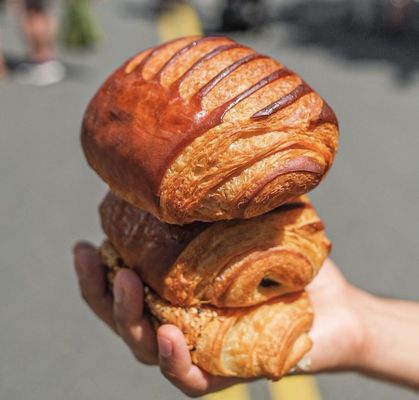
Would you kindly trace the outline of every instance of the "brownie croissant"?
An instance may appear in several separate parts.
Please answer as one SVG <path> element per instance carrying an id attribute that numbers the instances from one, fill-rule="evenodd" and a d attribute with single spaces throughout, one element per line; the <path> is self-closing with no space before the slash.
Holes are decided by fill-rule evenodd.
<path id="1" fill-rule="evenodd" d="M 277 61 L 225 37 L 183 37 L 144 51 L 129 60 L 112 74 L 90 102 L 84 117 L 81 139 L 84 152 L 89 163 L 119 197 L 169 223 L 184 224 L 196 221 L 209 221 L 249 218 L 263 214 L 312 189 L 319 183 L 331 166 L 337 149 L 338 126 L 335 114 L 325 101 L 296 74 Z"/>
<path id="2" fill-rule="evenodd" d="M 273 379 L 278 379 L 294 367 L 311 348 L 312 342 L 308 335 L 313 319 L 313 315 L 307 295 L 303 292 L 287 295 L 269 301 L 257 306 L 241 308 L 218 308 L 206 305 L 187 307 L 175 306 L 164 300 L 146 287 L 145 301 L 156 325 L 168 323 L 175 325 L 182 331 L 190 351 L 193 363 L 213 375 L 244 377 L 256 377 L 263 376 Z M 100 248 L 103 260 L 110 269 L 117 270 L 125 265 L 115 250 L 108 244 Z"/>
<path id="3" fill-rule="evenodd" d="M 323 224 L 307 199 L 303 197 L 276 209 L 267 214 L 247 220 L 221 221 L 213 224 L 195 223 L 191 225 L 179 226 L 163 223 L 148 213 L 136 208 L 109 192 L 100 206 L 102 228 L 111 242 L 104 244 L 103 252 L 113 252 L 109 247 L 114 247 L 125 263 L 139 274 L 145 283 L 158 293 L 162 298 L 177 306 L 189 306 L 203 303 L 221 307 L 242 307 L 254 305 L 288 293 L 300 291 L 314 278 L 329 252 L 330 244 L 325 235 Z"/>

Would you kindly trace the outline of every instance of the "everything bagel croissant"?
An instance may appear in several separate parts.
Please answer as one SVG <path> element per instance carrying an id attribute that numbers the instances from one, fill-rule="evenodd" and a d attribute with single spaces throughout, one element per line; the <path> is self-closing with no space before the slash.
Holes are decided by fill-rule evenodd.
<path id="1" fill-rule="evenodd" d="M 263 214 L 312 189 L 319 183 L 331 166 L 337 149 L 338 126 L 335 114 L 325 101 L 297 75 L 272 58 L 260 54 L 227 38 L 210 36 L 180 38 L 140 53 L 128 61 L 110 76 L 91 101 L 84 117 L 81 139 L 84 152 L 89 163 L 119 197 L 165 221 L 174 224 L 184 224 L 196 221 L 209 221 L 249 218 Z"/>
<path id="2" fill-rule="evenodd" d="M 100 211 L 103 230 L 110 241 L 102 246 L 102 253 L 105 259 L 113 259 L 115 250 L 127 265 L 134 269 L 148 285 L 164 299 L 177 306 L 190 306 L 202 303 L 222 307 L 240 307 L 251 306 L 288 293 L 300 291 L 314 278 L 329 252 L 330 244 L 325 235 L 323 224 L 306 198 L 301 198 L 278 208 L 265 215 L 246 220 L 222 221 L 213 224 L 195 223 L 191 225 L 179 226 L 163 223 L 152 216 L 109 193 L 101 204 Z"/>
<path id="3" fill-rule="evenodd" d="M 312 325 L 313 315 L 307 295 L 303 292 L 287 295 L 269 301 L 257 306 L 241 308 L 219 308 L 203 305 L 192 307 L 182 307 L 174 306 L 161 298 L 146 287 L 145 301 L 157 325 L 166 323 L 176 325 L 183 333 L 194 363 L 213 375 L 244 377 L 256 377 L 263 376 L 277 380 L 295 366 L 310 349 L 312 345 L 308 333 Z M 126 266 L 115 250 L 108 245 L 101 247 L 101 255 L 106 265 L 114 271 Z"/>
<path id="4" fill-rule="evenodd" d="M 263 376 L 273 379 L 277 379 L 289 372 L 311 348 L 312 342 L 308 335 L 313 319 L 313 315 L 307 295 L 303 293 L 285 296 L 254 307 L 231 309 L 220 309 L 208 307 L 188 308 L 174 307 L 148 291 L 145 298 L 152 315 L 157 318 L 159 323 L 167 323 L 176 325 L 182 330 L 191 352 L 192 361 L 197 365 L 213 375 L 244 377 L 252 377 Z"/>

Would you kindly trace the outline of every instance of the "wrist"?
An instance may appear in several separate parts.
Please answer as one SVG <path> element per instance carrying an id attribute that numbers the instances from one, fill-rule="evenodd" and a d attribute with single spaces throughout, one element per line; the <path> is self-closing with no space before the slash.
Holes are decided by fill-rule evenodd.
<path id="1" fill-rule="evenodd" d="M 352 368 L 361 372 L 367 371 L 370 367 L 371 361 L 377 358 L 375 354 L 376 350 L 376 319 L 377 313 L 380 307 L 380 299 L 372 295 L 357 288 L 353 287 L 354 293 L 354 310 L 357 315 L 359 331 L 354 349 L 352 364 Z"/>
<path id="2" fill-rule="evenodd" d="M 419 353 L 419 345 L 417 339 L 417 327 L 419 323 L 419 305 L 414 303 L 377 297 L 360 291 L 358 299 L 359 306 L 358 311 L 362 324 L 362 334 L 363 338 L 360 345 L 354 368 L 363 374 L 409 386 L 419 390 L 419 379 L 417 371 L 419 370 L 419 359 L 414 355 Z"/>
<path id="3" fill-rule="evenodd" d="M 353 314 L 351 330 L 349 333 L 350 341 L 349 350 L 343 365 L 343 369 L 354 370 L 361 372 L 365 369 L 369 361 L 374 350 L 374 343 L 372 331 L 374 330 L 372 321 L 374 312 L 374 304 L 377 299 L 372 295 L 360 289 L 348 284 L 346 291 L 346 296 L 350 304 L 350 308 Z"/>

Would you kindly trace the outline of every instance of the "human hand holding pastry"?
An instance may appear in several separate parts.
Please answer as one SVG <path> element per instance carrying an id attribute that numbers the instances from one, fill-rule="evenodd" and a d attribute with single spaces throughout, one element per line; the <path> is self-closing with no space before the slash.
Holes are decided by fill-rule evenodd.
<path id="1" fill-rule="evenodd" d="M 139 53 L 116 70 L 105 82 L 89 103 L 82 124 L 81 144 L 88 163 L 109 186 L 110 191 L 100 208 L 102 228 L 108 238 L 99 249 L 101 261 L 90 246 L 75 249 L 83 296 L 98 315 L 122 336 L 139 360 L 149 364 L 158 362 L 164 374 L 186 393 L 199 394 L 215 390 L 239 380 L 261 377 L 277 379 L 298 368 L 313 371 L 366 367 L 375 370 L 364 347 L 369 334 L 364 326 L 377 318 L 365 318 L 365 314 L 377 306 L 371 298 L 347 284 L 330 262 L 321 267 L 331 248 L 323 225 L 305 194 L 320 183 L 332 165 L 338 146 L 338 122 L 332 109 L 303 79 L 279 62 L 224 37 L 179 38 Z M 90 259 L 88 263 L 78 260 L 80 251 Z M 152 319 L 144 317 L 145 306 Z"/>
<path id="2" fill-rule="evenodd" d="M 114 303 L 106 279 L 107 271 L 94 247 L 86 243 L 79 243 L 75 248 L 75 263 L 82 296 L 95 314 L 121 336 L 138 360 L 144 364 L 159 365 L 164 375 L 174 384 L 189 395 L 200 395 L 219 390 L 246 379 L 217 377 L 208 374 L 192 364 L 190 353 L 181 331 L 173 325 L 162 325 L 157 331 L 157 337 L 148 315 L 144 315 L 144 298 L 143 285 L 137 274 L 127 269 L 121 269 L 116 275 L 114 283 Z M 362 344 L 362 334 L 361 323 L 351 305 L 351 288 L 332 262 L 328 259 L 314 282 L 307 288 L 315 316 L 313 329 L 310 334 L 314 340 L 314 345 L 304 364 L 312 373 L 321 370 L 350 368 L 353 363 L 351 359 Z M 339 313 L 335 314 L 335 307 L 340 309 Z"/>
<path id="3" fill-rule="evenodd" d="M 190 354 L 182 333 L 177 327 L 170 325 L 161 326 L 156 333 L 148 316 L 144 314 L 144 296 L 143 285 L 137 274 L 128 269 L 121 269 L 116 275 L 114 283 L 114 301 L 106 279 L 107 269 L 103 264 L 96 248 L 87 242 L 79 242 L 74 248 L 75 269 L 77 274 L 81 295 L 94 314 L 122 338 L 138 361 L 147 365 L 159 365 L 164 375 L 181 390 L 191 396 L 217 391 L 245 380 L 238 378 L 217 377 L 208 374 L 192 364 Z"/>
<path id="4" fill-rule="evenodd" d="M 313 347 L 306 356 L 303 365 L 305 370 L 297 369 L 296 373 L 352 370 L 419 389 L 419 363 L 417 355 L 419 350 L 416 334 L 419 329 L 419 304 L 410 302 L 377 298 L 349 284 L 332 261 L 326 260 L 318 276 L 307 288 L 315 316 L 310 335 L 313 340 Z M 159 365 L 163 374 L 176 386 L 185 393 L 192 396 L 198 396 L 223 389 L 234 384 L 247 381 L 246 379 L 211 376 L 193 364 L 182 332 L 174 325 L 163 325 L 155 331 L 148 316 L 144 314 L 144 298 L 143 285 L 137 274 L 127 269 L 121 269 L 116 275 L 114 286 L 114 294 L 124 294 L 114 302 L 106 280 L 106 269 L 99 256 L 96 248 L 86 242 L 79 242 L 74 249 L 75 265 L 82 296 L 93 312 L 124 340 L 138 361 L 148 365 Z"/>
<path id="5" fill-rule="evenodd" d="M 111 270 L 107 277 L 111 280 L 118 268 L 127 267 L 136 271 L 148 288 L 145 300 L 156 324 L 174 323 L 183 332 L 193 363 L 212 375 L 244 378 L 265 377 L 278 380 L 296 364 L 312 346 L 308 333 L 312 323 L 313 313 L 304 287 L 314 279 L 330 248 L 322 222 L 304 194 L 318 185 L 331 167 L 337 150 L 338 124 L 333 110 L 302 78 L 279 62 L 225 37 L 209 36 L 179 38 L 139 53 L 121 66 L 108 78 L 89 103 L 82 122 L 81 144 L 88 163 L 109 186 L 110 191 L 100 208 L 102 227 L 108 239 L 101 247 L 101 257 Z"/>

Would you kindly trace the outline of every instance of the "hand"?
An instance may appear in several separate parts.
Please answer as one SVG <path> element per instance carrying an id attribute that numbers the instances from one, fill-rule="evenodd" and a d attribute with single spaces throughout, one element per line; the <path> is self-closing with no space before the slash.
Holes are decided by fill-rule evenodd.
<path id="1" fill-rule="evenodd" d="M 313 341 L 313 346 L 311 350 L 305 357 L 307 361 L 307 367 L 306 372 L 315 373 L 330 370 L 352 370 L 361 368 L 362 360 L 360 356 L 364 351 L 366 344 L 366 336 L 365 316 L 361 311 L 364 306 L 364 297 L 366 293 L 349 284 L 334 263 L 329 258 L 321 268 L 317 277 L 307 286 L 306 291 L 308 292 L 314 313 L 314 323 L 309 335 Z"/>
<path id="2" fill-rule="evenodd" d="M 83 298 L 94 313 L 117 334 L 124 340 L 138 361 L 148 365 L 159 365 L 163 375 L 187 395 L 193 397 L 220 390 L 237 383 L 249 380 L 211 376 L 193 364 L 183 334 L 177 327 L 170 325 L 160 326 L 156 334 L 149 319 L 144 313 L 143 286 L 141 281 L 135 273 L 127 269 L 121 270 L 117 273 L 113 286 L 114 295 L 109 291 L 106 279 L 106 271 L 98 255 L 96 248 L 87 242 L 79 242 L 74 248 L 75 269 L 78 277 L 81 294 Z"/>
<path id="3" fill-rule="evenodd" d="M 138 361 L 150 365 L 159 365 L 162 372 L 172 383 L 189 396 L 201 396 L 246 380 L 237 378 L 213 377 L 193 364 L 182 333 L 179 329 L 171 325 L 162 325 L 157 332 L 157 338 L 149 320 L 143 311 L 143 287 L 141 281 L 133 271 L 121 269 L 116 276 L 114 284 L 114 298 L 107 288 L 105 270 L 94 247 L 86 243 L 78 243 L 74 249 L 76 270 L 78 277 L 82 296 L 95 314 L 119 335 L 129 347 Z M 363 329 L 355 307 L 356 289 L 350 286 L 333 263 L 329 259 L 325 263 L 316 279 L 307 287 L 316 317 L 313 328 L 310 334 L 314 341 L 313 348 L 307 356 L 309 371 L 314 372 L 331 369 L 343 369 L 355 367 L 354 357 L 363 344 Z"/>
<path id="4" fill-rule="evenodd" d="M 315 345 L 307 356 L 312 359 L 310 372 L 317 372 L 327 370 L 355 370 L 363 374 L 408 387 L 419 392 L 419 343 L 417 339 L 419 328 L 419 302 L 415 302 L 377 297 L 348 284 L 331 261 L 326 261 L 318 277 L 307 287 L 315 313 L 314 325 L 310 333 Z"/>

